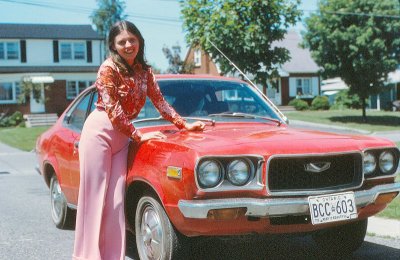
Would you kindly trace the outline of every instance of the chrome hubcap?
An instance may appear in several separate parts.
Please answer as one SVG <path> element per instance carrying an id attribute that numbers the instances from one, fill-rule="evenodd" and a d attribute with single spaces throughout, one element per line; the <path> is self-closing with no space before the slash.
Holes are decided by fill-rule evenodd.
<path id="1" fill-rule="evenodd" d="M 144 252 L 149 259 L 161 259 L 162 252 L 163 238 L 163 232 L 159 216 L 152 206 L 147 206 L 144 210 L 142 215 L 141 228 L 140 232 L 142 237 L 142 243 Z"/>
<path id="2" fill-rule="evenodd" d="M 59 184 L 58 180 L 55 180 L 53 186 L 53 188 L 51 192 L 51 196 L 53 213 L 54 217 L 58 220 L 62 217 L 61 216 L 63 205 L 63 199 L 60 185 Z"/>

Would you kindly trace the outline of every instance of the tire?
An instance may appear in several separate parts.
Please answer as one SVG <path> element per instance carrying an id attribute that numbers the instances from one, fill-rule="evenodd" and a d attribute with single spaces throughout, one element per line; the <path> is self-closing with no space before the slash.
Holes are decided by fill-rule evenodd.
<path id="1" fill-rule="evenodd" d="M 57 178 L 54 174 L 51 179 L 50 186 L 51 210 L 52 219 L 57 228 L 62 229 L 69 230 L 74 229 L 76 215 L 76 211 L 71 209 L 67 206 L 67 202 L 64 194 L 62 191 Z"/>
<path id="2" fill-rule="evenodd" d="M 139 257 L 142 260 L 156 260 L 179 259 L 184 259 L 183 243 L 184 237 L 175 230 L 171 223 L 162 206 L 157 199 L 155 199 L 153 195 L 146 195 L 141 197 L 137 205 L 135 217 L 135 228 L 136 244 Z"/>
<path id="3" fill-rule="evenodd" d="M 344 256 L 352 254 L 355 251 L 361 246 L 364 240 L 367 231 L 368 219 L 367 219 L 343 225 L 338 227 L 332 228 L 326 230 L 322 230 L 314 234 L 313 233 L 313 238 L 317 245 L 320 249 L 321 253 L 330 255 L 331 256 Z"/>

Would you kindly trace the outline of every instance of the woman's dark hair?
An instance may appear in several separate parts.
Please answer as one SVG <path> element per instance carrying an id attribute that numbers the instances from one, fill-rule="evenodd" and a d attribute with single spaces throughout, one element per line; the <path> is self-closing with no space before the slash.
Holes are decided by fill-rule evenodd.
<path id="1" fill-rule="evenodd" d="M 119 21 L 112 26 L 109 32 L 108 39 L 108 47 L 110 55 L 115 63 L 121 68 L 127 72 L 132 73 L 134 68 L 128 64 L 117 52 L 113 47 L 115 39 L 121 32 L 126 30 L 136 36 L 139 40 L 139 50 L 135 59 L 134 64 L 140 64 L 143 70 L 147 70 L 150 66 L 147 63 L 144 56 L 144 50 L 145 46 L 144 39 L 141 34 L 138 28 L 132 23 L 128 21 L 123 20 Z"/>

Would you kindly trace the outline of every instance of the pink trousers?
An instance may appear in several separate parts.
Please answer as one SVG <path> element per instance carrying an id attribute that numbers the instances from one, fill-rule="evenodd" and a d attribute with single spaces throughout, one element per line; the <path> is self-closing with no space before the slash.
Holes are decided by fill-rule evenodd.
<path id="1" fill-rule="evenodd" d="M 95 109 L 89 116 L 84 125 L 81 136 L 79 147 L 80 171 L 80 185 L 78 201 L 73 259 L 98 260 L 121 260 L 125 259 L 125 224 L 124 203 L 125 187 L 127 167 L 127 156 L 129 139 L 113 127 L 105 111 Z"/>

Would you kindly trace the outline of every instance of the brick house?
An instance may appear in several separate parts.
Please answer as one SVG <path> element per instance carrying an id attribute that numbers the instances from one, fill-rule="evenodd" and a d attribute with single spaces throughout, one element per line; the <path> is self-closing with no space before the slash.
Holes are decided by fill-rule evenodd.
<path id="1" fill-rule="evenodd" d="M 291 99 L 294 99 L 298 94 L 302 99 L 311 100 L 316 96 L 320 94 L 320 80 L 319 71 L 320 69 L 312 58 L 309 50 L 300 48 L 301 36 L 296 31 L 289 31 L 282 41 L 274 43 L 273 46 L 284 47 L 290 51 L 291 60 L 280 66 L 278 70 L 280 77 L 274 80 L 267 82 L 264 86 L 259 86 L 272 102 L 277 105 L 287 105 Z M 194 74 L 204 74 L 219 75 L 221 74 L 217 64 L 213 62 L 209 55 L 197 47 L 191 46 L 185 58 L 185 64 L 194 64 Z M 251 78 L 251 74 L 247 76 Z"/>
<path id="2" fill-rule="evenodd" d="M 90 25 L 66 25 L 44 24 L 0 24 L 0 113 L 10 114 L 17 110 L 25 114 L 30 113 L 56 113 L 60 115 L 70 102 L 84 89 L 89 86 L 95 81 L 98 68 L 103 60 L 104 56 L 104 41 Z M 41 86 L 41 102 L 28 97 L 22 103 L 18 100 L 21 90 L 21 82 L 26 79 Z"/>

